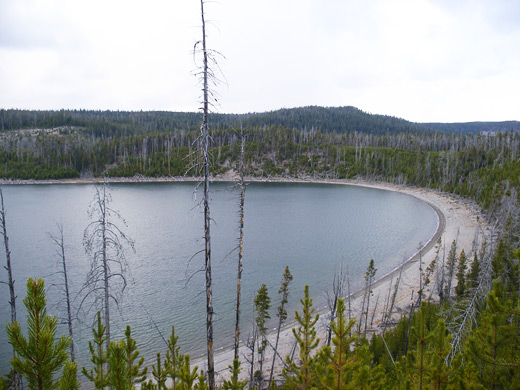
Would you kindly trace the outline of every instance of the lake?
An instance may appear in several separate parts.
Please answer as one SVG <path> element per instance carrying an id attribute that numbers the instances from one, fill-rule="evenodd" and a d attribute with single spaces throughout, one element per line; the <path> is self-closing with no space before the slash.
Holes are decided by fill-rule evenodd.
<path id="1" fill-rule="evenodd" d="M 325 306 L 325 291 L 332 288 L 331 278 L 342 264 L 347 264 L 353 289 L 362 286 L 364 274 L 370 259 L 374 259 L 378 270 L 375 277 L 381 277 L 415 253 L 420 243 L 426 243 L 436 231 L 438 220 L 436 213 L 430 206 L 412 197 L 394 192 L 344 185 L 273 183 L 250 183 L 246 191 L 241 328 L 244 340 L 253 322 L 253 301 L 255 293 L 263 282 L 267 285 L 272 302 L 271 316 L 274 320 L 279 298 L 277 293 L 285 266 L 289 266 L 294 279 L 290 286 L 289 311 L 291 320 L 307 283 L 317 308 Z M 205 350 L 205 276 L 201 271 L 204 261 L 203 209 L 200 203 L 202 192 L 194 183 L 120 183 L 111 185 L 112 207 L 124 217 L 127 224 L 114 220 L 123 231 L 135 241 L 135 254 L 128 247 L 125 253 L 129 267 L 127 288 L 124 292 L 120 313 L 112 307 L 112 340 L 121 338 L 128 323 L 142 353 L 150 362 L 158 351 L 163 355 L 167 347 L 160 334 L 167 339 L 174 324 L 183 353 L 202 354 Z M 57 234 L 56 223 L 63 224 L 70 282 L 76 308 L 83 295 L 78 295 L 91 264 L 82 242 L 84 230 L 90 221 L 87 212 L 96 190 L 93 184 L 15 185 L 3 186 L 19 320 L 24 325 L 26 313 L 22 303 L 27 277 L 45 277 L 49 312 L 64 318 L 58 251 L 48 234 Z M 240 192 L 224 182 L 211 184 L 212 249 L 215 349 L 233 345 L 235 311 L 239 207 Z M 5 374 L 12 351 L 4 330 L 10 318 L 9 291 L 6 285 L 0 286 L 0 373 Z M 74 328 L 79 366 L 88 364 L 88 343 L 95 312 L 80 314 Z M 0 259 L 5 266 L 5 252 L 2 245 Z M 59 334 L 67 334 L 66 325 L 60 325 Z M 7 273 L 3 268 L 0 280 L 7 281 Z"/>

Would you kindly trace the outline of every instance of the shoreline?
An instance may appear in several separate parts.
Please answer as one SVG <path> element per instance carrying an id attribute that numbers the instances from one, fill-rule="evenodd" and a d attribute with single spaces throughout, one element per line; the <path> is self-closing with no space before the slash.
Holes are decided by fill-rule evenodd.
<path id="1" fill-rule="evenodd" d="M 396 299 L 392 319 L 397 320 L 403 312 L 407 312 L 419 289 L 420 268 L 418 259 L 421 255 L 424 270 L 436 256 L 435 245 L 441 237 L 446 255 L 453 240 L 457 241 L 457 255 L 463 248 L 469 259 L 477 246 L 487 236 L 487 226 L 480 209 L 474 202 L 432 190 L 414 187 L 410 187 L 381 182 L 357 180 L 316 179 L 309 177 L 294 178 L 280 177 L 258 178 L 247 177 L 246 182 L 327 184 L 334 185 L 350 185 L 396 192 L 413 197 L 428 204 L 436 212 L 438 219 L 436 232 L 422 248 L 391 271 L 377 278 L 372 285 L 373 298 L 380 297 L 383 305 L 392 291 L 395 278 L 401 273 L 400 287 Z M 232 343 L 228 346 L 214 351 L 216 380 L 220 383 L 229 377 L 228 365 L 232 364 L 234 352 Z M 104 178 L 84 178 L 80 179 L 46 180 L 0 180 L 0 185 L 80 184 L 94 184 L 102 182 Z M 202 179 L 198 177 L 175 177 L 149 178 L 139 176 L 131 178 L 108 178 L 108 183 L 152 183 L 175 182 L 198 182 Z M 284 359 L 294 348 L 294 337 L 291 329 L 297 325 L 294 319 L 282 326 L 278 352 Z M 379 332 L 384 310 L 371 307 L 370 311 L 371 321 L 366 333 Z M 363 288 L 350 294 L 351 314 L 353 318 L 359 318 Z M 318 336 L 322 341 L 326 338 L 327 308 L 315 308 L 320 315 L 320 319 L 316 325 Z M 245 345 L 245 340 L 241 340 L 240 351 L 242 366 L 240 378 L 249 378 L 249 366 L 244 357 L 251 353 Z M 210 182 L 235 182 L 236 175 L 231 171 L 225 174 L 212 178 Z M 207 368 L 206 355 L 192 356 L 192 366 L 198 366 L 199 370 Z M 437 297 L 435 293 L 435 275 L 431 275 L 432 283 L 425 291 L 424 299 L 430 296 L 434 301 Z M 272 348 L 267 347 L 264 365 L 268 370 L 272 362 Z M 275 367 L 275 377 L 280 374 L 283 368 L 283 362 L 278 358 Z M 269 342 L 273 344 L 276 333 L 274 328 L 268 335 Z M 295 356 L 299 356 L 297 350 Z"/>
<path id="2" fill-rule="evenodd" d="M 380 296 L 384 302 L 394 286 L 394 281 L 400 273 L 401 279 L 394 309 L 391 316 L 392 320 L 398 320 L 402 313 L 407 312 L 419 289 L 420 264 L 418 257 L 422 258 L 423 272 L 436 256 L 434 248 L 441 237 L 445 256 L 452 242 L 457 241 L 457 255 L 464 249 L 468 258 L 487 235 L 487 226 L 480 209 L 474 202 L 432 190 L 380 182 L 373 182 L 362 180 L 336 180 L 301 178 L 286 178 L 250 179 L 246 182 L 266 182 L 350 185 L 396 192 L 413 197 L 429 205 L 436 212 L 438 219 L 437 231 L 422 248 L 391 271 L 378 278 L 372 285 L 373 297 Z M 215 360 L 215 371 L 221 381 L 229 378 L 228 366 L 232 363 L 234 350 L 232 345 L 214 352 Z M 290 354 L 294 346 L 292 329 L 298 324 L 293 320 L 281 326 L 278 354 L 284 358 Z M 327 309 L 315 308 L 320 317 L 316 327 L 321 346 L 326 337 Z M 352 318 L 358 318 L 363 294 L 363 288 L 351 293 L 350 298 L 352 310 L 351 314 Z M 371 324 L 366 333 L 376 333 L 382 330 L 379 326 L 382 322 L 383 309 L 373 311 Z M 240 348 L 242 367 L 240 378 L 247 379 L 249 368 L 245 358 L 249 352 L 241 341 Z M 423 290 L 424 300 L 435 300 L 439 298 L 435 292 L 435 275 L 431 275 L 432 282 Z M 205 355 L 194 357 L 191 365 L 198 365 L 199 369 L 206 367 Z M 268 349 L 263 367 L 269 367 L 272 362 L 272 349 Z M 278 357 L 275 366 L 275 377 L 281 374 L 283 364 Z M 274 328 L 268 335 L 269 342 L 273 345 L 276 332 Z"/>

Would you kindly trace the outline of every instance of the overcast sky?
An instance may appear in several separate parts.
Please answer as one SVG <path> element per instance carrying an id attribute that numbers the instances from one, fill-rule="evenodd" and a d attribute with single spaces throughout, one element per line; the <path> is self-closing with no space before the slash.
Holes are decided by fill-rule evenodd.
<path id="1" fill-rule="evenodd" d="M 223 82 L 215 87 L 219 102 L 217 111 L 223 113 L 259 112 L 307 105 L 338 106 L 350 105 L 371 113 L 391 115 L 418 122 L 438 121 L 443 122 L 520 120 L 520 0 L 219 0 L 206 3 L 206 17 L 208 21 L 208 46 L 224 55 L 218 59 Z M 81 109 L 196 111 L 200 105 L 200 86 L 196 76 L 197 64 L 192 55 L 193 46 L 200 37 L 200 1 L 190 0 L 0 0 L 0 108 L 53 109 Z"/>

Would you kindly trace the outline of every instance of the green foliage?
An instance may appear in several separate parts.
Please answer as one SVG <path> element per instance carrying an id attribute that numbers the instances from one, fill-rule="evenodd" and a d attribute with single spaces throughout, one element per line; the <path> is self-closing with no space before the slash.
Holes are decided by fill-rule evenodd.
<path id="1" fill-rule="evenodd" d="M 466 284 L 467 286 L 466 280 L 467 258 L 463 249 L 459 256 L 458 260 L 457 271 L 456 276 L 457 284 L 455 288 L 455 292 L 457 297 L 461 297 L 465 294 L 466 290 Z"/>
<path id="2" fill-rule="evenodd" d="M 311 389 L 314 378 L 314 368 L 315 362 L 313 354 L 313 350 L 317 348 L 319 341 L 316 335 L 316 331 L 315 326 L 319 318 L 318 314 L 314 315 L 315 311 L 312 304 L 312 298 L 309 297 L 309 288 L 306 284 L 304 291 L 304 298 L 300 300 L 302 307 L 302 314 L 295 312 L 295 319 L 299 325 L 297 330 L 293 328 L 292 330 L 298 344 L 301 364 L 297 365 L 288 359 L 287 364 L 288 368 L 284 369 L 284 376 L 286 380 L 285 388 L 296 388 L 304 390 Z"/>
<path id="3" fill-rule="evenodd" d="M 175 386 L 177 377 L 180 364 L 182 361 L 182 355 L 179 354 L 180 346 L 177 346 L 178 336 L 175 335 L 175 329 L 172 325 L 171 335 L 167 342 L 168 346 L 164 363 L 164 371 L 165 377 L 170 378 L 174 388 Z"/>
<path id="4" fill-rule="evenodd" d="M 487 388 L 508 388 L 517 379 L 520 368 L 520 340 L 518 336 L 518 330 L 520 326 L 520 310 L 517 296 L 509 296 L 499 281 L 495 281 L 493 287 L 488 296 L 486 309 L 482 312 L 478 327 L 473 332 L 468 340 L 468 349 L 467 358 L 478 368 L 480 382 Z"/>
<path id="5" fill-rule="evenodd" d="M 77 363 L 67 360 L 64 365 L 63 372 L 61 378 L 57 381 L 56 386 L 56 390 L 78 390 L 81 388 L 81 384 L 78 379 L 77 374 Z"/>
<path id="6" fill-rule="evenodd" d="M 254 301 L 256 315 L 255 322 L 261 334 L 265 334 L 266 330 L 266 321 L 271 318 L 269 312 L 271 300 L 268 294 L 267 288 L 265 284 L 262 284 L 258 291 Z"/>
<path id="7" fill-rule="evenodd" d="M 190 359 L 189 355 L 184 355 L 180 362 L 178 374 L 178 378 L 180 379 L 180 383 L 176 388 L 180 390 L 190 390 L 194 388 L 195 382 L 199 377 L 198 372 L 198 368 L 196 365 L 192 370 L 190 367 Z"/>
<path id="8" fill-rule="evenodd" d="M 104 345 L 107 338 L 105 334 L 105 329 L 106 329 L 101 320 L 101 314 L 98 310 L 97 315 L 97 326 L 92 329 L 94 340 L 89 342 L 90 360 L 94 367 L 89 371 L 84 367 L 82 368 L 82 372 L 94 385 L 96 389 L 103 389 L 107 383 L 106 372 L 107 374 L 107 355 L 104 349 Z"/>
<path id="9" fill-rule="evenodd" d="M 107 357 L 107 364 L 108 368 L 106 376 L 106 383 L 110 388 L 120 390 L 131 390 L 135 388 L 135 384 L 143 382 L 146 379 L 147 367 L 142 368 L 144 361 L 144 357 L 139 357 L 139 352 L 137 348 L 135 340 L 131 336 L 131 331 L 128 325 L 125 331 L 125 338 L 117 342 L 111 341 L 106 353 Z"/>
<path id="10" fill-rule="evenodd" d="M 27 283 L 27 295 L 23 301 L 28 313 L 28 332 L 27 337 L 23 335 L 20 325 L 17 321 L 7 324 L 6 329 L 10 343 L 17 354 L 11 360 L 12 367 L 26 379 L 30 389 L 51 389 L 58 386 L 64 389 L 77 389 L 76 368 L 75 364 L 66 364 L 68 357 L 68 347 L 71 341 L 68 337 L 62 336 L 56 341 L 57 317 L 47 315 L 44 283 L 43 279 L 36 279 L 28 278 Z M 54 378 L 55 374 L 65 365 L 63 377 L 57 381 Z"/>
<path id="11" fill-rule="evenodd" d="M 239 381 L 238 377 L 240 373 L 240 362 L 238 359 L 234 359 L 232 365 L 228 366 L 230 373 L 231 371 L 231 376 L 230 380 L 224 380 L 223 385 L 223 390 L 243 390 L 247 384 L 247 381 Z"/>
<path id="12" fill-rule="evenodd" d="M 293 278 L 292 274 L 291 274 L 288 266 L 287 265 L 284 271 L 281 287 L 277 293 L 282 295 L 282 297 L 279 306 L 277 310 L 277 315 L 280 320 L 281 325 L 287 318 L 287 311 L 285 306 L 288 302 L 289 289 L 289 285 Z"/>
<path id="13" fill-rule="evenodd" d="M 336 320 L 331 325 L 332 335 L 333 333 L 332 341 L 334 348 L 333 350 L 327 347 L 323 350 L 321 357 L 325 364 L 324 368 L 326 373 L 320 381 L 324 389 L 332 390 L 333 389 L 339 390 L 344 388 L 348 374 L 348 371 L 352 370 L 353 360 L 349 359 L 352 355 L 351 350 L 351 346 L 357 339 L 352 335 L 352 331 L 355 321 L 353 318 L 348 324 L 345 315 L 345 309 L 344 300 L 340 298 L 337 303 L 337 315 Z"/>

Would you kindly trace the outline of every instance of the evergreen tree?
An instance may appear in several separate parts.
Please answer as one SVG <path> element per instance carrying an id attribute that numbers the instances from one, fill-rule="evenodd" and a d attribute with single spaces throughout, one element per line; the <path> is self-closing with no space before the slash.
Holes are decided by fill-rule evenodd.
<path id="1" fill-rule="evenodd" d="M 111 341 L 107 351 L 107 366 L 108 368 L 106 378 L 106 384 L 110 389 L 119 390 L 133 390 L 133 387 L 131 383 L 129 368 L 126 360 L 126 356 L 124 343 L 123 339 L 119 342 Z"/>
<path id="2" fill-rule="evenodd" d="M 61 378 L 57 381 L 56 386 L 56 390 L 80 390 L 81 386 L 77 376 L 77 363 L 67 359 L 64 366 L 63 371 Z"/>
<path id="3" fill-rule="evenodd" d="M 165 376 L 170 378 L 172 382 L 172 387 L 175 388 L 176 384 L 176 380 L 178 375 L 179 365 L 182 359 L 182 356 L 179 352 L 181 346 L 177 346 L 178 336 L 175 335 L 175 329 L 172 325 L 171 335 L 167 343 L 168 347 L 165 358 L 164 365 Z"/>
<path id="4" fill-rule="evenodd" d="M 447 257 L 446 264 L 446 288 L 444 296 L 445 299 L 451 299 L 452 284 L 453 278 L 455 271 L 457 259 L 457 245 L 455 240 L 453 240 Z"/>
<path id="5" fill-rule="evenodd" d="M 93 368 L 89 371 L 84 367 L 82 368 L 82 372 L 94 385 L 96 389 L 104 389 L 107 380 L 106 376 L 107 370 L 107 355 L 104 349 L 104 344 L 106 340 L 105 329 L 106 329 L 101 320 L 101 314 L 98 310 L 97 315 L 97 326 L 92 329 L 94 340 L 89 342 L 89 349 L 91 357 L 90 359 L 93 364 Z"/>
<path id="6" fill-rule="evenodd" d="M 513 299 L 507 296 L 500 282 L 496 280 L 488 296 L 486 309 L 482 312 L 478 327 L 474 330 L 469 338 L 467 358 L 478 368 L 480 382 L 488 389 L 497 389 L 508 388 L 513 383 L 513 379 L 518 379 L 518 373 L 520 369 L 520 341 L 518 337 L 518 330 L 520 323 L 520 312 L 517 297 Z"/>
<path id="7" fill-rule="evenodd" d="M 455 288 L 455 292 L 457 297 L 461 297 L 465 294 L 466 288 L 466 278 L 467 260 L 464 249 L 462 250 L 459 256 L 456 275 L 457 285 Z"/>
<path id="8" fill-rule="evenodd" d="M 16 352 L 16 356 L 11 359 L 11 363 L 14 369 L 26 379 L 30 389 L 47 390 L 60 386 L 65 389 L 72 389 L 77 388 L 77 379 L 74 365 L 67 365 L 65 374 L 61 380 L 56 381 L 54 377 L 57 372 L 63 368 L 68 358 L 67 350 L 71 341 L 69 337 L 62 336 L 56 341 L 57 317 L 47 315 L 44 283 L 43 279 L 36 279 L 28 278 L 27 283 L 27 295 L 23 302 L 27 309 L 28 315 L 28 332 L 27 337 L 22 334 L 21 327 L 17 320 L 6 325 L 9 341 Z"/>
<path id="9" fill-rule="evenodd" d="M 139 352 L 137 349 L 137 345 L 131 334 L 130 326 L 126 325 L 125 338 L 117 343 L 111 342 L 107 350 L 108 372 L 107 371 L 108 384 L 117 388 L 124 389 L 128 387 L 132 389 L 136 383 L 142 383 L 146 378 L 146 373 L 148 370 L 146 367 L 142 368 L 144 361 L 144 357 L 139 357 Z"/>
<path id="10" fill-rule="evenodd" d="M 352 369 L 352 361 L 349 361 L 349 358 L 352 354 L 350 350 L 351 344 L 356 340 L 352 335 L 352 331 L 355 321 L 353 318 L 348 324 L 345 315 L 345 309 L 344 300 L 340 298 L 337 303 L 337 315 L 336 320 L 331 324 L 331 328 L 333 336 L 332 341 L 334 349 L 332 350 L 326 347 L 322 355 L 326 362 L 326 374 L 322 379 L 322 385 L 324 389 L 339 390 L 345 388 L 347 377 L 347 371 Z"/>
<path id="11" fill-rule="evenodd" d="M 440 319 L 436 328 L 431 332 L 431 336 L 426 354 L 426 364 L 425 379 L 429 386 L 433 390 L 438 390 L 445 389 L 452 380 L 454 369 L 446 364 L 446 359 L 451 349 L 451 336 L 448 336 L 447 333 L 444 320 Z"/>
<path id="12" fill-rule="evenodd" d="M 161 359 L 160 353 L 157 353 L 156 358 L 156 364 L 152 366 L 152 374 L 157 384 L 155 387 L 151 381 L 148 382 L 147 386 L 149 386 L 150 390 L 155 389 L 163 390 L 166 389 L 167 374 L 167 370 L 164 369 Z"/>
<path id="13" fill-rule="evenodd" d="M 255 318 L 255 322 L 259 332 L 260 336 L 260 344 L 258 348 L 260 368 L 259 371 L 259 380 L 262 381 L 263 379 L 263 365 L 265 349 L 267 345 L 266 333 L 267 331 L 266 322 L 270 317 L 269 312 L 271 300 L 268 294 L 267 288 L 265 284 L 262 284 L 258 291 L 254 301 L 256 314 Z"/>
<path id="14" fill-rule="evenodd" d="M 190 367 L 190 359 L 189 355 L 184 355 L 180 363 L 178 377 L 180 382 L 177 388 L 181 390 L 190 390 L 194 388 L 195 382 L 198 378 L 198 368 L 196 365 L 192 370 Z"/>
<path id="15" fill-rule="evenodd" d="M 477 253 L 476 254 L 475 252 L 473 261 L 471 264 L 470 270 L 466 280 L 467 283 L 466 290 L 472 290 L 476 288 L 478 284 L 480 271 L 480 265 Z"/>
<path id="16" fill-rule="evenodd" d="M 238 377 L 240 373 L 240 362 L 238 359 L 234 359 L 233 364 L 228 367 L 231 373 L 231 377 L 230 380 L 224 380 L 223 385 L 223 390 L 243 390 L 247 384 L 247 381 L 239 381 Z"/>
<path id="17" fill-rule="evenodd" d="M 295 319 L 299 325 L 297 330 L 293 328 L 292 330 L 299 347 L 301 365 L 298 366 L 288 358 L 287 363 L 288 368 L 284 369 L 284 376 L 286 380 L 286 388 L 293 389 L 309 390 L 312 388 L 314 379 L 314 368 L 315 362 L 312 353 L 314 349 L 318 346 L 319 340 L 316 335 L 316 331 L 315 326 L 319 318 L 319 314 L 314 315 L 315 311 L 313 307 L 312 300 L 309 296 L 309 288 L 306 284 L 304 291 L 304 298 L 300 300 L 302 307 L 302 314 L 295 312 Z"/>

